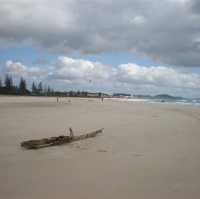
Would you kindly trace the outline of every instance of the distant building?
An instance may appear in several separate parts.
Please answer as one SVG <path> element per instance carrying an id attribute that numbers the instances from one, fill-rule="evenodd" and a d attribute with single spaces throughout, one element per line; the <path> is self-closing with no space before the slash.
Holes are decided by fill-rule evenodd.
<path id="1" fill-rule="evenodd" d="M 64 96 L 71 97 L 89 97 L 93 98 L 91 97 L 95 98 L 108 97 L 110 97 L 108 94 L 99 92 L 95 92 L 81 91 L 70 91 L 63 93 L 66 95 Z"/>
<path id="2" fill-rule="evenodd" d="M 131 94 L 121 93 L 115 93 L 114 92 L 113 97 L 131 97 Z"/>
<path id="3" fill-rule="evenodd" d="M 87 97 L 99 97 L 99 93 L 95 93 L 89 92 L 87 93 Z"/>

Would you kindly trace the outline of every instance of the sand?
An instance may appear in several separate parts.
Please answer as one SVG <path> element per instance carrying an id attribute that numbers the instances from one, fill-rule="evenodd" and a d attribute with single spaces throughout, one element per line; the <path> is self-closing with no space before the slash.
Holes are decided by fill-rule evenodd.
<path id="1" fill-rule="evenodd" d="M 200 198 L 200 108 L 189 106 L 164 104 L 150 104 L 139 102 L 124 102 L 105 100 L 102 104 L 99 99 L 83 99 L 73 98 L 70 103 L 68 98 L 62 98 L 60 102 L 56 104 L 56 98 L 22 97 L 0 97 L 0 198 L 5 199 L 53 199 L 58 198 L 91 199 L 147 199 L 177 199 Z M 23 150 L 20 146 L 20 142 L 25 140 L 65 134 L 68 127 L 73 127 L 76 134 L 87 132 L 101 128 L 105 128 L 104 133 L 98 137 L 63 146 L 59 146 L 37 150 Z"/>

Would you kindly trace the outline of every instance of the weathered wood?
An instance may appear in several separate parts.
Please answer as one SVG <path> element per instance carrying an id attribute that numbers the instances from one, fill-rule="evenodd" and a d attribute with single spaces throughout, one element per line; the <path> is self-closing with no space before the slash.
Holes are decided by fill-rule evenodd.
<path id="1" fill-rule="evenodd" d="M 56 137 L 45 138 L 36 140 L 31 140 L 25 141 L 21 143 L 21 147 L 23 147 L 27 149 L 37 149 L 47 147 L 58 145 L 61 145 L 85 139 L 95 137 L 97 134 L 102 133 L 103 129 L 100 129 L 93 132 L 77 136 L 74 136 L 72 129 L 70 127 L 70 136 L 65 136 L 63 135 Z"/>

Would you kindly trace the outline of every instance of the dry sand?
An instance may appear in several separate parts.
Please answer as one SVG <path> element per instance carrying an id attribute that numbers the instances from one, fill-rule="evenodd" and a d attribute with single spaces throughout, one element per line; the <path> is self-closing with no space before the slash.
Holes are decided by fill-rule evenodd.
<path id="1" fill-rule="evenodd" d="M 56 103 L 56 98 L 18 97 L 0 97 L 0 198 L 5 199 L 54 199 L 58 198 L 89 199 L 161 199 L 200 199 L 200 108 L 189 106 L 162 104 L 151 104 L 127 102 L 121 102 L 106 100 L 102 103 L 97 99 L 71 99 L 71 104 L 67 98 L 62 98 L 60 103 Z M 96 138 L 85 140 L 68 145 L 35 150 L 23 150 L 20 146 L 20 142 L 28 139 L 39 138 L 64 134 L 67 127 L 72 127 L 77 134 L 105 127 L 104 133 Z"/>

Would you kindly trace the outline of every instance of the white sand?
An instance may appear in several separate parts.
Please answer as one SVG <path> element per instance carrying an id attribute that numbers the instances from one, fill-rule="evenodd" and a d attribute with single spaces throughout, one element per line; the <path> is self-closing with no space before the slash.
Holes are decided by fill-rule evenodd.
<path id="1" fill-rule="evenodd" d="M 55 98 L 11 97 L 0 97 L 0 198 L 5 199 L 71 199 L 147 199 L 200 199 L 200 108 L 188 106 L 160 104 L 151 104 L 134 102 L 121 102 L 106 100 L 102 103 L 97 99 L 72 99 L 72 103 L 68 103 L 68 99 L 64 97 L 58 105 Z M 105 127 L 104 133 L 96 138 L 85 140 L 68 145 L 35 150 L 23 150 L 20 146 L 20 142 L 29 139 L 39 138 L 64 134 L 64 130 L 71 126 L 77 134 Z"/>

